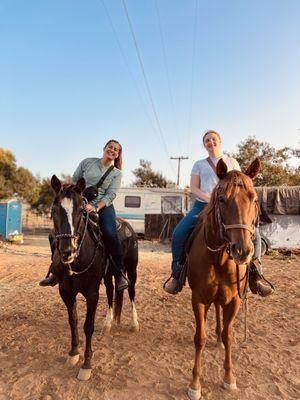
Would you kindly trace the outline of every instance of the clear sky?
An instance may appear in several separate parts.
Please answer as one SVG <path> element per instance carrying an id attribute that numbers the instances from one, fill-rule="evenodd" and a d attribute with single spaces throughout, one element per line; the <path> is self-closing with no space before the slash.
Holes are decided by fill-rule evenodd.
<path id="1" fill-rule="evenodd" d="M 221 132 L 224 151 L 234 151 L 241 140 L 253 135 L 277 148 L 285 146 L 300 147 L 300 0 L 124 0 L 0 0 L 0 146 L 12 150 L 19 164 L 44 177 L 64 172 L 71 174 L 83 158 L 101 155 L 103 144 L 110 138 L 117 138 L 124 146 L 124 185 L 133 181 L 132 170 L 137 167 L 141 158 L 151 161 L 154 169 L 159 170 L 170 179 L 176 180 L 177 162 L 168 160 L 169 156 L 187 155 L 190 159 L 182 162 L 181 184 L 187 184 L 193 161 L 206 156 L 201 143 L 202 134 L 208 128 Z M 125 2 L 140 54 L 148 85 L 147 89 L 126 15 Z"/>

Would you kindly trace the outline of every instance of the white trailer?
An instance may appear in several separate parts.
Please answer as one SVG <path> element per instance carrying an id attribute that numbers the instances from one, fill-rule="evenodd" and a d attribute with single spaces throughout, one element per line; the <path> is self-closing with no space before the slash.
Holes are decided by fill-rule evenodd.
<path id="1" fill-rule="evenodd" d="M 143 235 L 145 232 L 145 214 L 173 214 L 184 213 L 188 210 L 189 204 L 189 195 L 182 189 L 178 189 L 139 187 L 124 187 L 119 190 L 116 198 L 114 201 L 114 206 L 116 210 L 117 216 L 125 219 L 130 223 L 137 234 Z"/>

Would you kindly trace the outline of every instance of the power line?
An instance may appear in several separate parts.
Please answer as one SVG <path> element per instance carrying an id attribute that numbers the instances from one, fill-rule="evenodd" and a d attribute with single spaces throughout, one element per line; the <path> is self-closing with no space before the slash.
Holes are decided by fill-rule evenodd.
<path id="1" fill-rule="evenodd" d="M 194 19 L 193 40 L 192 61 L 191 83 L 190 90 L 190 103 L 188 119 L 187 144 L 187 153 L 189 153 L 190 147 L 191 126 L 191 122 L 193 105 L 194 80 L 195 70 L 196 47 L 197 26 L 198 24 L 198 0 L 195 0 L 195 14 Z"/>
<path id="2" fill-rule="evenodd" d="M 132 25 L 128 10 L 126 5 L 125 0 L 122 0 L 122 2 L 125 13 L 128 23 L 134 44 L 137 55 L 146 87 L 148 96 L 149 98 L 152 109 L 160 135 L 163 146 L 166 154 L 169 160 L 169 155 L 164 137 L 161 126 L 156 109 L 154 104 L 153 97 L 151 92 L 149 83 L 146 75 L 144 66 L 139 48 L 137 42 L 136 36 L 134 32 L 133 25 Z M 170 165 L 174 173 L 176 173 L 175 172 L 171 163 L 170 164 Z"/>
<path id="3" fill-rule="evenodd" d="M 180 176 L 180 166 L 181 160 L 185 160 L 189 158 L 187 157 L 180 156 L 178 157 L 170 157 L 170 159 L 177 160 L 178 160 L 178 166 L 177 181 L 177 186 L 179 186 Z"/>
<path id="4" fill-rule="evenodd" d="M 159 28 L 160 37 L 162 46 L 162 50 L 167 79 L 169 96 L 170 97 L 171 109 L 172 112 L 174 129 L 177 133 L 178 148 L 181 149 L 181 147 L 179 139 L 179 133 L 177 119 L 176 117 L 173 93 L 171 87 L 171 83 L 168 65 L 167 60 L 166 51 L 163 32 L 162 27 L 160 15 L 158 3 L 158 0 L 156 0 L 155 5 L 156 3 L 156 10 Z"/>
<path id="5" fill-rule="evenodd" d="M 142 105 L 142 107 L 145 113 L 149 123 L 154 132 L 157 134 L 157 131 L 150 116 L 145 103 L 142 95 L 140 91 L 136 80 L 134 77 L 134 75 L 131 70 L 127 58 L 120 41 L 116 30 L 114 25 L 110 14 L 105 4 L 104 0 L 100 0 L 101 2 L 109 22 L 117 43 L 119 49 L 129 74 L 132 80 Z"/>

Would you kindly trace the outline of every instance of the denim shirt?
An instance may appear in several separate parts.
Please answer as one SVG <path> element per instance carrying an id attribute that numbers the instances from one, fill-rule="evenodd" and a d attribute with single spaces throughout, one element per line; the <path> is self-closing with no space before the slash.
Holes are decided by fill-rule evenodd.
<path id="1" fill-rule="evenodd" d="M 109 167 L 103 166 L 99 158 L 86 158 L 79 164 L 72 177 L 73 182 L 76 183 L 79 179 L 83 177 L 86 182 L 86 187 L 96 185 Z M 95 207 L 100 201 L 104 202 L 106 206 L 110 206 L 115 198 L 118 190 L 120 188 L 122 175 L 121 171 L 115 167 L 109 174 L 104 181 L 102 185 L 98 190 L 98 196 L 90 203 Z"/>

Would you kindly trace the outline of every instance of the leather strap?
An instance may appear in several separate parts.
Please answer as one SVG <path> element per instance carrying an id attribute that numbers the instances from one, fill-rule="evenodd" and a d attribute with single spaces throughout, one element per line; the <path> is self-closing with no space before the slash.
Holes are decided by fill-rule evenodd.
<path id="1" fill-rule="evenodd" d="M 106 178 L 114 168 L 114 167 L 112 164 L 106 171 L 95 186 L 98 188 L 100 188 L 105 180 Z"/>
<path id="2" fill-rule="evenodd" d="M 216 167 L 209 156 L 208 158 L 207 156 L 206 160 L 216 175 L 217 177 Z"/>

